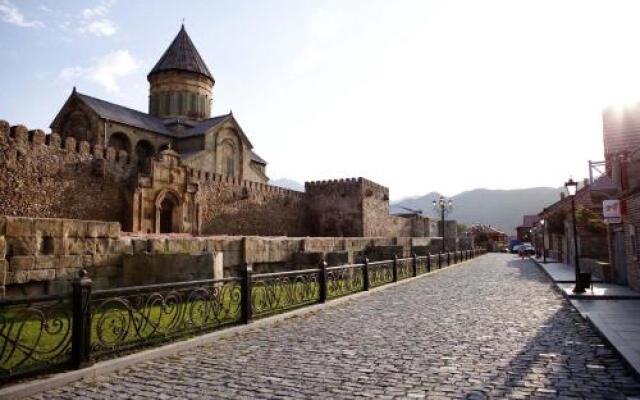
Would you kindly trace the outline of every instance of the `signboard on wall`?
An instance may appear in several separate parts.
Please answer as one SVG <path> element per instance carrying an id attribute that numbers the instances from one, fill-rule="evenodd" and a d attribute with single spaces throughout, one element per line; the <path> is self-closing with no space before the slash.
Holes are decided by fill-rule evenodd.
<path id="1" fill-rule="evenodd" d="M 617 223 L 621 223 L 621 209 L 620 200 L 603 200 L 603 212 L 604 222 L 610 224 Z"/>

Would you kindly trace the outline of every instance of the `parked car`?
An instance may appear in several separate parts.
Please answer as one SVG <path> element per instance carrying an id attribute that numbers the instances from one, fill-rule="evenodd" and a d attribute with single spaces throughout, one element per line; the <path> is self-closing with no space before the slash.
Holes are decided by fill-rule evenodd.
<path id="1" fill-rule="evenodd" d="M 529 243 L 523 243 L 523 244 L 516 246 L 514 246 L 513 251 L 514 253 L 518 253 L 522 250 L 528 254 L 533 255 L 536 253 L 534 246 Z"/>

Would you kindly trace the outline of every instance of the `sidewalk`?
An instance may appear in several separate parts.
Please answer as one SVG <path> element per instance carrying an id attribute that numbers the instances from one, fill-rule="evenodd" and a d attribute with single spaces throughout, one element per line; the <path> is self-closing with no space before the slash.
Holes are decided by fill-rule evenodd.
<path id="1" fill-rule="evenodd" d="M 626 286 L 604 283 L 598 280 L 593 283 L 593 288 L 582 294 L 571 293 L 575 283 L 575 270 L 573 266 L 556 262 L 547 257 L 547 264 L 542 264 L 541 259 L 531 258 L 554 282 L 580 314 L 591 323 L 621 356 L 635 372 L 640 377 L 640 293 L 632 290 Z"/>

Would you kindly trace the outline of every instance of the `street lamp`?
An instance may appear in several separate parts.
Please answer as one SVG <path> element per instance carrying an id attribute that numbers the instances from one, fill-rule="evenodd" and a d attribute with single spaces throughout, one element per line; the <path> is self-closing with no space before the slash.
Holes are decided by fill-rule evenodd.
<path id="1" fill-rule="evenodd" d="M 543 263 L 547 263 L 546 258 L 545 239 L 545 222 L 546 222 L 544 218 L 543 217 L 540 221 L 540 223 L 542 231 L 542 247 L 543 259 Z"/>
<path id="2" fill-rule="evenodd" d="M 576 221 L 575 206 L 575 196 L 577 192 L 577 188 L 578 184 L 570 178 L 564 185 L 571 200 L 572 211 L 573 233 L 574 244 L 575 264 L 575 286 L 573 290 L 574 293 L 581 293 L 585 292 L 585 289 L 579 280 L 580 272 L 579 258 L 578 249 L 578 242 Z"/>
<path id="3" fill-rule="evenodd" d="M 453 204 L 451 199 L 447 199 L 441 195 L 438 200 L 433 200 L 433 208 L 440 211 L 441 215 L 442 225 L 442 252 L 445 253 L 445 213 L 449 213 L 453 208 Z"/>

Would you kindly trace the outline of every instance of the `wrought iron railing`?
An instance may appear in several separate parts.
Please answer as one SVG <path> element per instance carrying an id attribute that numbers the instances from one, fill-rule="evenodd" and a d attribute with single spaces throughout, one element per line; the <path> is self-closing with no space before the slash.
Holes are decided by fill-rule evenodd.
<path id="1" fill-rule="evenodd" d="M 92 294 L 90 303 L 91 321 L 91 355 L 97 358 L 131 349 L 190 335 L 205 331 L 210 331 L 241 321 L 241 278 L 227 278 L 215 280 L 206 280 L 173 284 L 166 284 L 97 291 Z"/>
<path id="2" fill-rule="evenodd" d="M 46 370 L 50 371 L 68 366 L 71 360 L 72 316 L 72 307 L 69 296 L 48 296 L 22 300 L 10 300 L 0 302 L 0 381 L 4 381 L 10 377 L 16 378 Z"/>
<path id="3" fill-rule="evenodd" d="M 319 298 L 319 283 L 320 269 L 306 269 L 308 270 L 293 271 L 278 273 L 257 274 L 252 276 L 251 291 L 251 303 L 253 316 L 264 316 L 318 302 Z"/>
<path id="4" fill-rule="evenodd" d="M 484 253 L 480 250 L 464 251 L 370 262 L 366 257 L 363 263 L 329 267 L 323 260 L 318 268 L 254 275 L 250 264 L 245 267 L 241 277 L 186 282 L 92 291 L 92 283 L 84 271 L 73 283 L 73 293 L 65 296 L 45 296 L 22 300 L 0 300 L 0 384 L 25 376 L 65 368 L 81 368 L 97 360 L 241 323 L 248 323 L 254 318 L 259 318 L 348 295 L 430 272 Z"/>
<path id="5" fill-rule="evenodd" d="M 363 264 L 352 264 L 354 265 L 339 266 L 326 268 L 327 274 L 327 294 L 328 298 L 334 298 L 354 293 L 363 290 L 364 281 L 363 276 Z"/>

